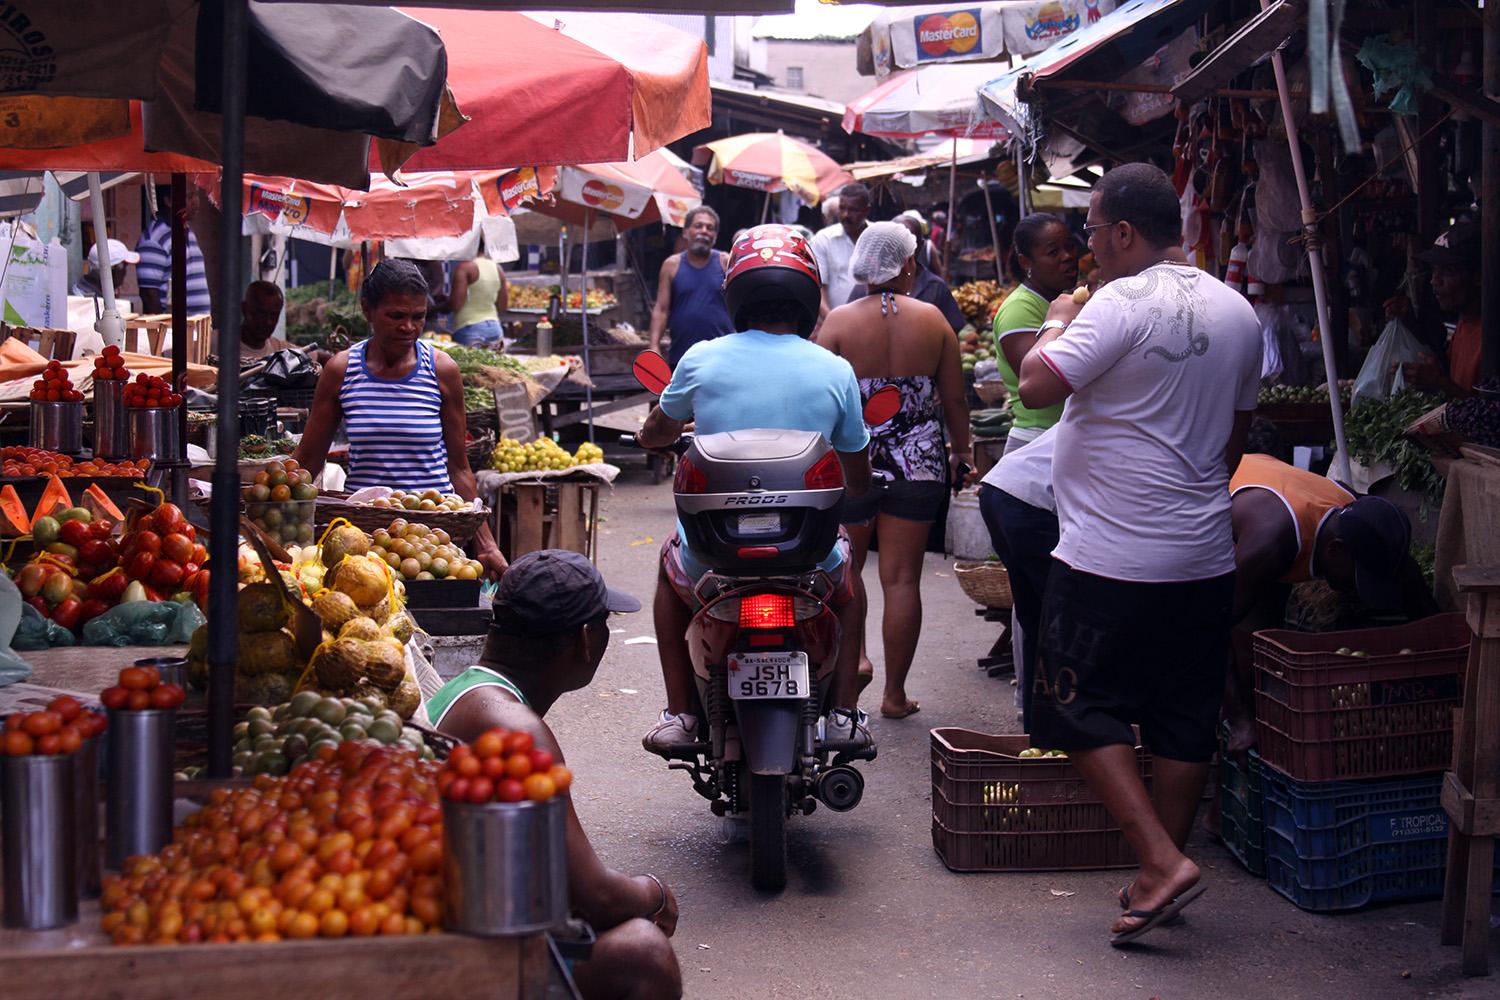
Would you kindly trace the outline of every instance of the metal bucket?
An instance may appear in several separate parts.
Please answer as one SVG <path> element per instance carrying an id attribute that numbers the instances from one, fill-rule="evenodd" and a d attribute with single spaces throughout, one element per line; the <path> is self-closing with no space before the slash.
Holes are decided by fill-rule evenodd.
<path id="1" fill-rule="evenodd" d="M 173 743 L 176 709 L 110 710 L 107 734 L 106 827 L 106 865 L 118 871 L 128 856 L 156 853 L 171 840 L 173 797 Z"/>
<path id="2" fill-rule="evenodd" d="M 71 755 L 0 757 L 0 835 L 2 839 L 4 924 L 9 927 L 37 930 L 62 926 L 78 920 L 74 816 L 74 762 Z"/>
<path id="3" fill-rule="evenodd" d="M 545 802 L 469 804 L 444 801 L 445 877 L 444 928 L 478 936 L 501 936 L 527 934 L 552 928 L 566 921 L 569 910 L 565 833 L 568 801 L 560 797 Z"/>
<path id="4" fill-rule="evenodd" d="M 94 898 L 100 895 L 102 884 L 99 811 L 100 761 L 100 737 L 83 740 L 79 750 L 72 755 L 75 767 L 73 787 L 77 894 L 82 898 Z"/>
<path id="5" fill-rule="evenodd" d="M 130 441 L 126 421 L 126 412 L 123 402 L 124 380 L 95 380 L 94 385 L 94 453 L 97 458 L 118 459 L 128 457 L 130 453 Z"/>
<path id="6" fill-rule="evenodd" d="M 175 684 L 186 689 L 188 682 L 187 673 L 188 659 L 184 657 L 159 656 L 143 658 L 133 661 L 133 667 L 154 668 L 159 672 L 161 683 L 170 683 Z"/>
<path id="7" fill-rule="evenodd" d="M 153 460 L 177 461 L 182 452 L 178 424 L 179 418 L 178 408 L 148 407 L 133 407 L 126 410 L 130 454 L 132 458 Z"/>
<path id="8" fill-rule="evenodd" d="M 80 402 L 50 402 L 33 400 L 30 404 L 30 447 L 77 455 L 82 449 L 82 433 L 84 404 Z"/>

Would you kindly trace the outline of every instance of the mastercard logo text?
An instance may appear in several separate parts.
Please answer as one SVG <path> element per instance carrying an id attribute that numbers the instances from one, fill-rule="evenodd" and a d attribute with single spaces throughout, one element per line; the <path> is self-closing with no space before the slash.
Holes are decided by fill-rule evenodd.
<path id="1" fill-rule="evenodd" d="M 916 42 L 923 58 L 934 58 L 952 54 L 965 54 L 975 49 L 980 40 L 980 25 L 975 12 L 966 10 L 929 15 L 916 24 Z"/>
<path id="2" fill-rule="evenodd" d="M 622 206 L 625 196 L 623 189 L 616 185 L 601 181 L 593 178 L 584 184 L 581 191 L 581 196 L 585 204 L 592 207 L 600 207 L 610 211 Z"/>

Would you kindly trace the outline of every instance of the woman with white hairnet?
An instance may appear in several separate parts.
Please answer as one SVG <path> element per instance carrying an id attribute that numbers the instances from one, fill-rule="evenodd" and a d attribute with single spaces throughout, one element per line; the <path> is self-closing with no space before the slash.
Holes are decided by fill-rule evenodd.
<path id="1" fill-rule="evenodd" d="M 900 410 L 883 424 L 871 427 L 870 459 L 876 480 L 868 494 L 846 502 L 844 520 L 850 537 L 856 582 L 876 530 L 880 538 L 879 574 L 885 599 L 883 634 L 886 670 L 881 713 L 888 718 L 903 718 L 919 710 L 919 704 L 907 697 L 905 686 L 921 626 L 920 578 L 926 539 L 941 507 L 951 472 L 955 479 L 971 462 L 970 435 L 958 343 L 940 309 L 909 296 L 917 269 L 917 239 L 907 227 L 897 222 L 871 223 L 857 240 L 851 264 L 852 277 L 868 286 L 869 296 L 830 311 L 816 338 L 818 343 L 852 364 L 865 400 L 888 386 L 900 392 Z M 860 670 L 866 684 L 874 669 L 862 656 Z M 845 636 L 844 642 L 863 642 L 863 629 Z M 860 584 L 859 601 L 867 603 Z"/>

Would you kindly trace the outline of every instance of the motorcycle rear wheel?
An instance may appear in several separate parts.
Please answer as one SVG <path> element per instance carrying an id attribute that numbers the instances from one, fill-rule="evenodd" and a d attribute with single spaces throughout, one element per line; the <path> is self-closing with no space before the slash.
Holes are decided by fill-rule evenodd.
<path id="1" fill-rule="evenodd" d="M 754 888 L 765 891 L 779 891 L 786 886 L 786 780 L 783 775 L 758 775 L 747 771 L 741 772 L 742 788 L 748 791 L 750 818 L 751 878 Z"/>

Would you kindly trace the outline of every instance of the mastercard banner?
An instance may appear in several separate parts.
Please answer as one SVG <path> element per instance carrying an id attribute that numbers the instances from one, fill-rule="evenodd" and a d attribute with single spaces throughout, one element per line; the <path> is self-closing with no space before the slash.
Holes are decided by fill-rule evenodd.
<path id="1" fill-rule="evenodd" d="M 938 62 L 989 61 L 1034 54 L 1092 24 L 1117 7 L 1117 0 L 1010 0 L 1006 2 L 978 3 L 948 8 L 930 7 L 907 11 L 881 11 L 867 29 L 860 43 L 868 48 L 870 68 L 881 78 L 897 70 Z"/>
<path id="2" fill-rule="evenodd" d="M 645 209 L 653 193 L 651 189 L 611 174 L 597 174 L 585 168 L 561 168 L 559 180 L 560 197 L 565 201 L 629 219 L 638 218 Z"/>
<path id="3" fill-rule="evenodd" d="M 973 8 L 939 12 L 920 16 L 913 21 L 917 61 L 922 62 L 955 58 L 972 58 L 984 51 L 981 44 L 983 35 L 981 8 Z"/>

